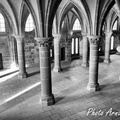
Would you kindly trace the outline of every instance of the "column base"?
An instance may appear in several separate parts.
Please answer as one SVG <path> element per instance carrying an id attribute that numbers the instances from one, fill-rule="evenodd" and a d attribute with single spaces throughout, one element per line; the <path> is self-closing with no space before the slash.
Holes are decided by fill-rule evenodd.
<path id="1" fill-rule="evenodd" d="M 18 78 L 22 79 L 23 78 L 27 78 L 27 73 L 26 72 L 24 73 L 18 73 Z"/>
<path id="2" fill-rule="evenodd" d="M 62 68 L 60 67 L 54 67 L 53 70 L 55 72 L 61 72 L 62 70 Z"/>
<path id="3" fill-rule="evenodd" d="M 98 82 L 97 84 L 89 84 L 88 82 L 87 89 L 88 90 L 92 92 L 99 91 L 100 90 Z"/>
<path id="4" fill-rule="evenodd" d="M 82 65 L 80 66 L 85 67 L 89 67 L 89 63 L 82 63 Z"/>
<path id="5" fill-rule="evenodd" d="M 55 102 L 54 95 L 51 96 L 42 98 L 41 96 L 40 102 L 42 105 L 43 106 L 49 106 L 55 104 Z"/>
<path id="6" fill-rule="evenodd" d="M 110 63 L 112 61 L 109 59 L 104 59 L 104 63 Z"/>

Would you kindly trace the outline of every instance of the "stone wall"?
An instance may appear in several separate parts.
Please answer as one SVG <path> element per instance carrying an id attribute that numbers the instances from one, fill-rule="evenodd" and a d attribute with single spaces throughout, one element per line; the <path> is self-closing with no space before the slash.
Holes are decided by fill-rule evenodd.
<path id="1" fill-rule="evenodd" d="M 0 53 L 2 53 L 2 57 L 3 67 L 4 69 L 11 68 L 12 63 L 15 62 L 17 65 L 16 55 L 17 57 L 17 44 L 15 43 L 16 41 L 14 37 L 6 35 L 1 35 L 0 38 Z M 33 64 L 38 64 L 39 62 L 39 47 L 37 43 L 34 39 L 34 31 L 28 33 L 26 33 L 24 39 L 24 44 L 25 56 L 26 64 L 27 68 L 29 66 L 35 65 Z"/>
<path id="2" fill-rule="evenodd" d="M 114 39 L 115 45 L 114 43 L 115 50 L 119 45 L 120 47 L 120 43 L 119 36 L 115 36 Z"/>
<path id="3" fill-rule="evenodd" d="M 34 35 L 35 37 L 34 32 L 33 30 L 32 32 L 28 33 L 26 33 L 24 40 L 25 54 L 26 67 L 31 66 L 35 64 L 38 64 L 39 62 L 39 47 L 37 43 L 34 39 Z"/>
<path id="4" fill-rule="evenodd" d="M 0 53 L 2 53 L 3 69 L 4 68 L 10 68 L 11 64 L 12 60 L 11 62 L 10 48 L 10 41 L 9 37 L 5 35 L 6 36 L 0 36 Z"/>

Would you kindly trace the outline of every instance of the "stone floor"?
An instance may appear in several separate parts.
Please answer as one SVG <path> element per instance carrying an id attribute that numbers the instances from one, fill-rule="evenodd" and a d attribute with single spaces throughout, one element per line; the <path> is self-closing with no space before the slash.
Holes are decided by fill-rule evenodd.
<path id="1" fill-rule="evenodd" d="M 63 72 L 59 73 L 52 72 L 53 95 L 54 93 L 56 103 L 54 105 L 45 107 L 41 106 L 40 101 L 40 86 L 41 84 L 39 76 L 40 72 L 39 73 L 39 68 L 40 67 L 36 66 L 30 68 L 26 68 L 29 75 L 29 77 L 25 79 L 18 79 L 17 76 L 18 73 L 16 72 L 7 76 L 0 78 L 0 120 L 120 120 L 120 83 L 119 79 L 120 71 L 119 73 L 120 65 L 120 56 L 118 55 L 111 55 L 111 61 L 113 61 L 109 64 L 107 64 L 103 63 L 100 59 L 99 70 L 99 77 L 100 91 L 96 92 L 89 92 L 86 88 L 88 82 L 89 68 L 84 68 L 80 66 L 82 60 L 76 60 L 74 61 L 70 64 L 62 64 L 63 68 Z"/>

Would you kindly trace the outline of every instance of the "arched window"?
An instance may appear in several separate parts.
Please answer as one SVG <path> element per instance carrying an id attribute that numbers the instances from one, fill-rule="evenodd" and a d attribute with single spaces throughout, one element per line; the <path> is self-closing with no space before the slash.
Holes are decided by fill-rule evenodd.
<path id="1" fill-rule="evenodd" d="M 74 23 L 73 28 L 73 30 L 81 30 L 81 26 L 79 21 L 78 18 L 77 18 Z"/>
<path id="2" fill-rule="evenodd" d="M 29 14 L 29 15 L 26 22 L 25 29 L 26 32 L 32 31 L 34 29 L 34 25 L 33 20 L 31 14 Z"/>
<path id="3" fill-rule="evenodd" d="M 3 16 L 0 12 L 0 32 L 5 32 L 5 21 Z"/>
<path id="4" fill-rule="evenodd" d="M 113 30 L 117 30 L 117 20 L 116 20 L 113 26 Z"/>
<path id="5" fill-rule="evenodd" d="M 72 48 L 72 55 L 76 55 L 74 56 L 79 55 L 79 38 L 78 37 L 74 37 L 73 39 L 72 37 L 72 43 L 71 48 L 72 46 L 71 50 Z M 73 28 L 73 33 L 74 31 L 75 30 L 81 30 L 81 26 L 79 21 L 78 18 L 77 18 L 74 23 Z"/>

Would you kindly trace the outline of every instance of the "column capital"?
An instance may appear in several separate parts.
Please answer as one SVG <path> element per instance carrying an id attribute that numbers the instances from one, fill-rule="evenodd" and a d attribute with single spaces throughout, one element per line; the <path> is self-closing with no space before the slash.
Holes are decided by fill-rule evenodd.
<path id="1" fill-rule="evenodd" d="M 86 36 L 89 38 L 89 42 L 92 44 L 96 45 L 99 44 L 100 38 L 100 36 L 90 35 L 92 36 Z"/>
<path id="2" fill-rule="evenodd" d="M 24 37 L 24 35 L 15 35 L 14 37 L 17 39 L 23 39 Z"/>
<path id="3" fill-rule="evenodd" d="M 53 41 L 53 37 L 46 37 L 40 38 L 42 37 L 35 37 L 37 38 L 33 38 L 40 44 L 40 47 L 50 47 Z"/>
<path id="4" fill-rule="evenodd" d="M 62 34 L 53 34 L 53 36 L 54 38 L 59 37 L 61 37 Z"/>
<path id="5" fill-rule="evenodd" d="M 16 35 L 14 36 L 17 42 L 18 40 L 20 42 L 21 41 L 22 43 L 24 36 L 22 35 Z"/>
<path id="6" fill-rule="evenodd" d="M 62 34 L 53 34 L 54 40 L 55 41 L 56 41 L 60 42 Z"/>

